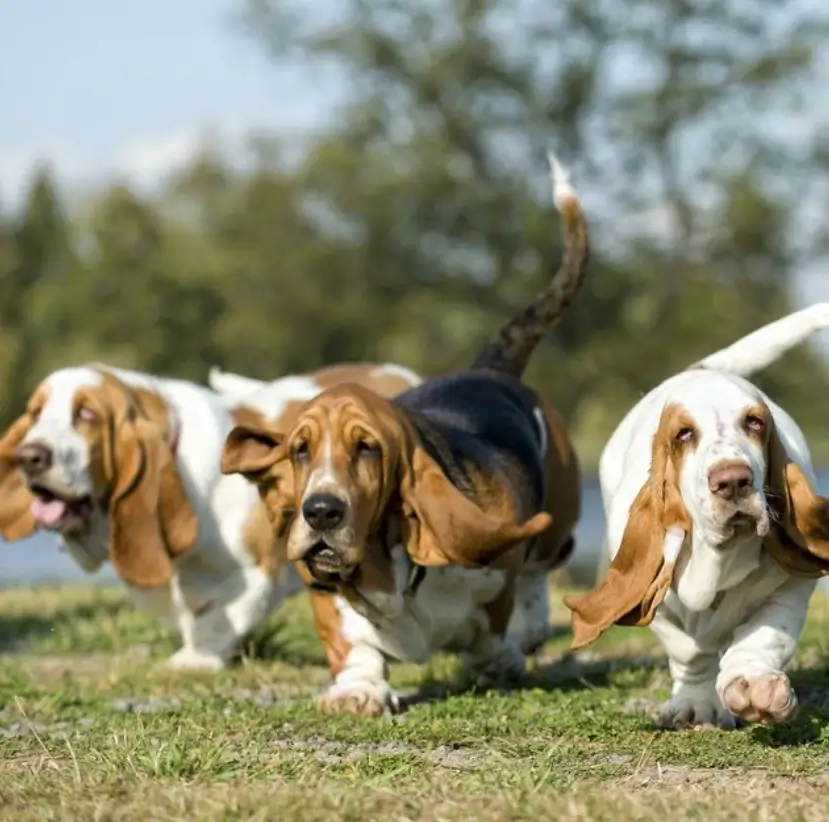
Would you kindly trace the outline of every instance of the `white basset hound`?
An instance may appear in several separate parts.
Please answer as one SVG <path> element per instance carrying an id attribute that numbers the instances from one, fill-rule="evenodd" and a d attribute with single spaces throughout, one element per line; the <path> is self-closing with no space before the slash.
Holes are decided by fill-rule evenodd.
<path id="1" fill-rule="evenodd" d="M 315 384 L 314 373 L 296 378 L 293 395 L 285 384 L 278 397 L 253 393 L 245 404 L 196 384 L 96 364 L 57 370 L 44 380 L 29 399 L 25 412 L 0 439 L 0 530 L 6 540 L 19 540 L 39 528 L 57 534 L 60 545 L 85 572 L 93 573 L 109 559 L 136 603 L 181 637 L 182 647 L 167 661 L 170 667 L 218 670 L 237 654 L 242 641 L 284 598 L 301 589 L 301 583 L 272 534 L 263 502 L 254 488 L 240 477 L 222 476 L 219 464 L 226 436 L 235 424 L 279 420 L 289 424 L 293 412 L 316 386 L 317 393 L 329 384 L 328 377 Z M 398 393 L 409 386 L 409 379 L 392 384 L 387 373 L 376 379 L 376 365 L 348 366 L 349 379 L 361 378 L 377 390 Z"/>
<path id="2" fill-rule="evenodd" d="M 734 728 L 737 719 L 768 724 L 788 720 L 798 703 L 784 669 L 795 651 L 817 578 L 829 572 L 829 501 L 817 495 L 808 445 L 793 418 L 744 377 L 765 366 L 814 332 L 829 327 L 829 305 L 820 303 L 776 321 L 661 383 L 632 408 L 611 437 L 600 459 L 600 481 L 607 522 L 607 549 L 613 558 L 604 579 L 590 594 L 565 600 L 572 613 L 573 649 L 589 644 L 611 625 L 651 625 L 666 649 L 673 681 L 672 697 L 661 709 L 659 721 L 663 727 Z"/>

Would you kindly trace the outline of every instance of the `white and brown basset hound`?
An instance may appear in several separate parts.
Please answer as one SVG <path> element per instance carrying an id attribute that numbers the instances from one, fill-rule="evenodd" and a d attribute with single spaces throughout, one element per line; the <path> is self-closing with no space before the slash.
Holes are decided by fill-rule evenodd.
<path id="1" fill-rule="evenodd" d="M 738 720 L 771 724 L 791 718 L 798 703 L 784 670 L 796 648 L 817 578 L 829 572 L 829 501 L 817 495 L 809 450 L 800 428 L 786 412 L 745 378 L 814 332 L 829 327 L 829 304 L 820 304 L 795 313 L 762 328 L 660 384 L 633 407 L 611 437 L 600 459 L 600 481 L 607 522 L 607 549 L 612 558 L 604 580 L 591 593 L 566 600 L 572 612 L 573 648 L 586 646 L 613 624 L 637 626 L 650 624 L 666 649 L 673 681 L 672 696 L 659 712 L 662 727 L 733 728 Z"/>
<path id="2" fill-rule="evenodd" d="M 216 670 L 229 663 L 250 631 L 287 596 L 301 589 L 301 583 L 274 539 L 265 510 L 254 488 L 239 477 L 222 476 L 219 467 L 224 440 L 234 424 L 272 419 L 289 425 L 297 400 L 306 400 L 315 375 L 306 375 L 295 397 L 283 386 L 280 407 L 267 392 L 259 409 L 256 394 L 245 405 L 197 384 L 98 365 L 60 369 L 45 379 L 32 395 L 23 414 L 0 439 L 0 531 L 10 541 L 23 538 L 38 528 L 53 532 L 80 567 L 91 574 L 109 559 L 137 604 L 181 636 L 182 646 L 167 663 L 172 667 Z M 409 380 L 375 379 L 376 366 L 349 366 L 349 376 L 395 395 L 409 386 Z"/>
<path id="3" fill-rule="evenodd" d="M 316 629 L 326 651 L 333 682 L 319 700 L 323 711 L 378 715 L 400 706 L 388 682 L 386 657 L 423 662 L 441 650 L 459 653 L 480 678 L 512 677 L 523 672 L 524 657 L 544 642 L 548 631 L 548 572 L 565 561 L 573 546 L 572 533 L 580 513 L 580 478 L 575 456 L 558 414 L 520 379 L 532 350 L 575 297 L 584 278 L 588 256 L 587 227 L 576 195 L 560 167 L 553 163 L 553 196 L 564 221 L 564 262 L 549 287 L 505 325 L 468 371 L 427 381 L 391 401 L 352 383 L 332 388 L 306 403 L 291 426 L 239 426 L 228 435 L 221 470 L 244 475 L 257 486 L 267 505 L 276 536 L 287 542 L 287 555 L 310 586 Z"/>

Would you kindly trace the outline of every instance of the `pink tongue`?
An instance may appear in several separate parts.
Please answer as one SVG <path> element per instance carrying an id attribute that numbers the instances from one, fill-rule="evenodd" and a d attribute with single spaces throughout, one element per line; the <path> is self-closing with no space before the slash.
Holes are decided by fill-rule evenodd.
<path id="1" fill-rule="evenodd" d="M 56 499 L 47 502 L 39 499 L 35 499 L 30 508 L 32 514 L 41 525 L 48 528 L 56 526 L 62 519 L 67 511 L 67 506 L 66 502 Z"/>

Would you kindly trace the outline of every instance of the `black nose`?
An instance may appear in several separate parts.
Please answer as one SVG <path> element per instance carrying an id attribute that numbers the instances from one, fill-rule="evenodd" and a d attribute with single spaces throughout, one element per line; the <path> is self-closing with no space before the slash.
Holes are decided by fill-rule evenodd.
<path id="1" fill-rule="evenodd" d="M 31 475 L 37 475 L 43 473 L 51 466 L 53 457 L 52 450 L 47 446 L 39 442 L 35 442 L 19 446 L 15 453 L 15 460 L 25 473 Z"/>
<path id="2" fill-rule="evenodd" d="M 346 509 L 345 502 L 335 495 L 324 493 L 310 495 L 302 504 L 302 514 L 307 523 L 316 531 L 320 532 L 332 530 L 342 522 Z"/>

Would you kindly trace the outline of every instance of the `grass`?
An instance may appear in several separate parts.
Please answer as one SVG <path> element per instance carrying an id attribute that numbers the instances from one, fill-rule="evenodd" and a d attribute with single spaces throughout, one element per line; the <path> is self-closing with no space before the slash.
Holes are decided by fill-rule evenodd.
<path id="1" fill-rule="evenodd" d="M 753 727 L 734 732 L 657 732 L 647 714 L 668 692 L 669 680 L 661 653 L 648 630 L 617 629 L 579 657 L 563 656 L 568 636 L 562 631 L 531 665 L 524 681 L 509 691 L 476 693 L 463 689 L 454 660 L 442 657 L 425 666 L 393 665 L 393 683 L 404 692 L 419 695 L 405 714 L 381 721 L 318 715 L 312 700 L 327 678 L 304 598 L 298 597 L 273 618 L 256 639 L 257 656 L 219 675 L 174 674 L 157 667 L 175 645 L 149 618 L 133 610 L 119 589 L 64 588 L 0 590 L 0 820 L 154 820 L 336 820 L 365 822 L 427 820 L 436 822 L 557 819 L 623 822 L 627 820 L 823 820 L 829 817 L 829 597 L 816 595 L 792 677 L 804 707 L 793 724 L 775 729 Z"/>

